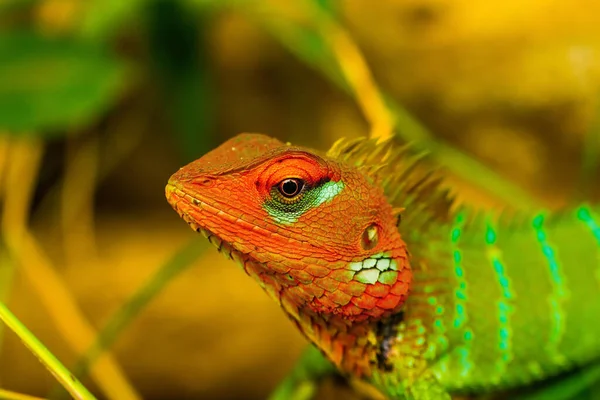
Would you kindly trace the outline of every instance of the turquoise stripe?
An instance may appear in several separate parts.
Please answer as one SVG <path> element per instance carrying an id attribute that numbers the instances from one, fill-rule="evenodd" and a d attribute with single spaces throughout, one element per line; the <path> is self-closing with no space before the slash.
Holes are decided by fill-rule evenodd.
<path id="1" fill-rule="evenodd" d="M 498 374 L 502 376 L 506 368 L 507 363 L 512 359 L 512 350 L 511 346 L 512 340 L 512 331 L 510 325 L 510 315 L 512 311 L 511 303 L 514 296 L 511 290 L 510 283 L 501 259 L 501 252 L 496 245 L 497 235 L 492 225 L 488 222 L 486 232 L 485 239 L 487 246 L 487 255 L 496 274 L 498 283 L 499 283 L 502 297 L 498 302 L 498 307 L 499 329 L 498 336 L 499 338 L 498 347 L 500 351 L 500 360 L 498 364 L 499 369 Z"/>
<path id="2" fill-rule="evenodd" d="M 578 219 L 584 222 L 590 229 L 600 247 L 600 227 L 593 217 L 591 211 L 588 207 L 582 206 L 577 211 L 577 215 Z M 600 250 L 597 248 L 597 258 L 598 264 L 595 273 L 597 282 L 598 282 L 600 286 Z"/>
<path id="3" fill-rule="evenodd" d="M 453 323 L 454 328 L 457 329 L 464 327 L 463 339 L 464 343 L 458 350 L 460 366 L 460 374 L 463 378 L 469 375 L 473 369 L 474 365 L 471 359 L 471 349 L 473 337 L 473 332 L 470 327 L 466 326 L 468 320 L 467 307 L 467 281 L 462 263 L 463 259 L 462 251 L 459 246 L 459 242 L 465 220 L 464 211 L 457 214 L 451 233 L 454 271 L 457 283 L 457 288 L 455 292 L 455 317 Z"/>
<path id="4" fill-rule="evenodd" d="M 547 344 L 548 348 L 553 354 L 553 356 L 559 359 L 565 358 L 558 349 L 565 332 L 567 315 L 564 311 L 563 306 L 569 295 L 565 281 L 553 249 L 548 242 L 547 236 L 543 228 L 544 219 L 544 215 L 540 214 L 534 218 L 533 223 L 537 239 L 548 264 L 550 275 L 550 281 L 552 288 L 552 292 L 548 298 L 550 305 L 552 321 L 551 333 Z"/>
<path id="5" fill-rule="evenodd" d="M 577 212 L 577 217 L 587 225 L 591 230 L 598 243 L 600 244 L 600 226 L 596 222 L 592 216 L 589 207 L 580 207 Z"/>

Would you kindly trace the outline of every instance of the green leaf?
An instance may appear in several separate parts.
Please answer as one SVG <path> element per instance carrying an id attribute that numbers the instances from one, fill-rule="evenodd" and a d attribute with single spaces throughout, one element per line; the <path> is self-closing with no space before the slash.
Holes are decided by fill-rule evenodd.
<path id="1" fill-rule="evenodd" d="M 0 35 L 0 131 L 7 131 L 15 135 L 33 134 L 47 134 L 51 130 L 56 130 L 83 125 L 90 122 L 108 109 L 122 91 L 125 75 L 125 65 L 92 43 L 75 41 L 62 38 L 50 38 L 31 32 L 20 32 Z"/>
<path id="2" fill-rule="evenodd" d="M 119 32 L 124 27 L 137 17 L 148 4 L 152 3 L 152 0 L 88 0 L 86 6 L 86 11 L 81 22 L 81 34 L 88 38 L 99 39 L 107 39 Z"/>
<path id="3" fill-rule="evenodd" d="M 168 0 L 156 0 L 148 10 L 147 17 L 149 60 L 148 65 L 163 99 L 165 113 L 172 126 L 171 133 L 177 140 L 184 158 L 188 162 L 195 159 L 198 155 L 206 152 L 216 145 L 214 138 L 215 114 L 213 105 L 215 96 L 212 83 L 213 80 L 210 65 L 209 33 L 212 13 L 207 12 L 203 14 L 194 12 L 192 7 L 180 1 Z"/>

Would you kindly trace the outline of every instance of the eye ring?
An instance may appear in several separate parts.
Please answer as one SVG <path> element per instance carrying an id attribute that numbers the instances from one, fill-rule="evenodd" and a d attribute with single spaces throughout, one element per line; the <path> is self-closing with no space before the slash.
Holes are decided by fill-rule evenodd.
<path id="1" fill-rule="evenodd" d="M 279 193 L 285 198 L 290 199 L 295 197 L 303 191 L 305 184 L 303 180 L 298 178 L 286 178 L 280 182 L 277 186 Z"/>

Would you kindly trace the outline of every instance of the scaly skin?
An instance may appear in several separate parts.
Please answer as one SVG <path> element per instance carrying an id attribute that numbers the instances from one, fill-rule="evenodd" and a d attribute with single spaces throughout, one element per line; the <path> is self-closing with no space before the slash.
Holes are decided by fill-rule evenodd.
<path id="1" fill-rule="evenodd" d="M 280 305 L 297 327 L 343 372 L 372 383 L 391 398 L 448 399 L 452 393 L 487 393 L 513 389 L 552 377 L 570 369 L 591 363 L 600 356 L 600 324 L 594 323 L 600 314 L 600 231 L 597 208 L 582 207 L 559 216 L 548 217 L 544 214 L 496 221 L 463 208 L 453 213 L 448 195 L 401 150 L 369 141 L 340 142 L 325 155 L 309 149 L 287 145 L 263 135 L 241 134 L 176 172 L 170 179 L 165 192 L 172 207 L 197 231 L 201 231 L 225 254 L 239 263 Z M 397 227 L 399 212 L 404 209 L 401 226 L 404 238 Z"/>

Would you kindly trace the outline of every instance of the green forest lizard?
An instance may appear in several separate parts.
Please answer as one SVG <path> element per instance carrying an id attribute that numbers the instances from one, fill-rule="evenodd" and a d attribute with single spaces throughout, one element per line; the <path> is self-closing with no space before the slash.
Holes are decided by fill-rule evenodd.
<path id="1" fill-rule="evenodd" d="M 170 179 L 165 192 L 169 203 L 193 229 L 204 233 L 221 252 L 238 263 L 278 303 L 295 325 L 342 373 L 370 383 L 391 399 L 449 399 L 456 395 L 474 396 L 496 394 L 512 399 L 527 393 L 534 398 L 575 398 L 587 394 L 600 375 L 600 207 L 583 205 L 555 214 L 544 213 L 495 217 L 457 205 L 418 158 L 389 142 L 380 144 L 368 139 L 338 141 L 327 154 L 287 144 L 260 134 L 241 134 L 178 171 Z"/>

